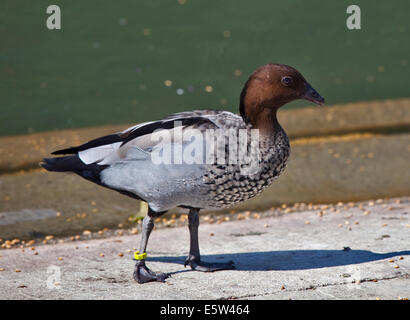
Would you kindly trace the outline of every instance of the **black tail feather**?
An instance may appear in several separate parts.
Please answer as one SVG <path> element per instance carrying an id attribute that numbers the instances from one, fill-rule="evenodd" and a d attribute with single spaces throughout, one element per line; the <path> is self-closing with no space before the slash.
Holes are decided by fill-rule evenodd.
<path id="1" fill-rule="evenodd" d="M 40 165 L 44 168 L 49 171 L 62 172 L 72 171 L 73 172 L 78 172 L 84 170 L 87 166 L 81 161 L 77 155 L 72 155 L 74 156 L 70 156 L 51 158 L 44 158 Z"/>
<path id="2" fill-rule="evenodd" d="M 96 164 L 86 164 L 82 162 L 78 155 L 73 155 L 69 156 L 60 157 L 52 158 L 44 158 L 40 165 L 44 168 L 49 171 L 60 172 L 73 172 L 92 182 L 102 185 L 100 177 L 100 172 L 107 167 Z"/>

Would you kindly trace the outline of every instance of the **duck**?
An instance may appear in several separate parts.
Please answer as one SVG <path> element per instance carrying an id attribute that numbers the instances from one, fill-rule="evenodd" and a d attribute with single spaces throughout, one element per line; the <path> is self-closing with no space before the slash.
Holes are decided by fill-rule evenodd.
<path id="1" fill-rule="evenodd" d="M 81 145 L 52 152 L 56 157 L 44 158 L 40 165 L 48 171 L 59 172 L 72 172 L 93 183 L 113 190 L 148 204 L 148 210 L 143 220 L 139 250 L 134 253 L 135 266 L 133 276 L 139 284 L 155 281 L 164 282 L 171 274 L 153 272 L 146 264 L 148 241 L 156 219 L 171 209 L 177 207 L 188 210 L 188 226 L 190 237 L 189 253 L 184 264 L 193 270 L 205 272 L 235 269 L 234 262 L 206 262 L 201 259 L 198 237 L 199 217 L 200 210 L 226 208 L 257 196 L 277 178 L 285 169 L 290 153 L 289 139 L 277 119 L 278 109 L 291 101 L 302 99 L 322 106 L 324 99 L 295 68 L 284 64 L 270 63 L 257 68 L 246 81 L 239 97 L 239 114 L 221 110 L 198 110 L 175 113 L 160 120 L 141 123 L 119 132 L 94 139 Z"/>

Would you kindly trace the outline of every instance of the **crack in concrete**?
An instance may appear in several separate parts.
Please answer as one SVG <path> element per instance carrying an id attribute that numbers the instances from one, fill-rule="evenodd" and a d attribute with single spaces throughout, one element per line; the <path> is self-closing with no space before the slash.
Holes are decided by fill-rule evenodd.
<path id="1" fill-rule="evenodd" d="M 316 290 L 322 288 L 334 286 L 353 285 L 359 285 L 366 282 L 373 282 L 386 281 L 394 279 L 410 279 L 410 274 L 404 273 L 406 274 L 398 274 L 394 276 L 383 277 L 379 278 L 370 278 L 360 279 L 360 282 L 356 284 L 355 281 L 336 283 L 326 283 L 318 285 L 311 285 L 307 287 L 292 290 L 284 289 L 278 292 L 278 291 L 264 293 L 258 294 L 252 294 L 240 296 L 236 296 L 222 297 L 216 300 L 237 300 L 250 298 L 254 298 L 259 296 L 263 296 L 274 295 L 280 292 L 294 293 L 303 291 L 312 290 Z M 322 293 L 336 298 L 336 297 L 318 290 Z"/>

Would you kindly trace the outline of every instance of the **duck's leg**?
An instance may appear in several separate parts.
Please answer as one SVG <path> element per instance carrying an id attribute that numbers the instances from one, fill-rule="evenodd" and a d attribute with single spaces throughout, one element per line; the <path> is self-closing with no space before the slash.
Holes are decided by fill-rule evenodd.
<path id="1" fill-rule="evenodd" d="M 139 254 L 135 255 L 138 257 L 135 267 L 133 276 L 136 281 L 140 284 L 153 281 L 157 281 L 164 282 L 169 275 L 165 273 L 155 273 L 150 270 L 145 264 L 146 250 L 148 240 L 154 226 L 153 220 L 156 214 L 158 217 L 158 214 L 154 212 L 149 208 L 146 216 L 143 220 L 142 228 L 142 232 Z"/>
<path id="2" fill-rule="evenodd" d="M 205 262 L 200 260 L 200 254 L 198 238 L 199 216 L 199 209 L 191 208 L 188 217 L 188 224 L 190 235 L 190 249 L 189 254 L 184 264 L 186 266 L 188 265 L 194 270 L 205 272 L 211 272 L 221 270 L 235 269 L 233 261 L 222 263 L 211 263 Z"/>

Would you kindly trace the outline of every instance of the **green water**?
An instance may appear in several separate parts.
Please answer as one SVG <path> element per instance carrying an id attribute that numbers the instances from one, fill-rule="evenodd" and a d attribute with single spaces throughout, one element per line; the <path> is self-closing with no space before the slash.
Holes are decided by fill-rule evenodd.
<path id="1" fill-rule="evenodd" d="M 182 5 L 176 0 L 81 1 L 77 0 L 54 1 L 2 0 L 0 4 L 0 135 L 23 134 L 29 132 L 110 124 L 131 123 L 158 118 L 174 112 L 199 108 L 223 108 L 236 112 L 242 85 L 252 71 L 264 63 L 277 62 L 291 65 L 299 69 L 329 104 L 410 96 L 409 83 L 410 43 L 409 38 L 410 2 L 406 0 L 397 1 L 355 1 L 362 9 L 362 30 L 349 31 L 346 27 L 346 8 L 352 1 L 300 1 L 188 0 Z M 52 3 L 61 7 L 62 30 L 47 30 L 46 25 L 46 9 Z M 285 108 L 306 107 L 307 102 L 295 102 Z M 172 84 L 169 88 L 163 83 L 171 79 Z M 212 86 L 212 92 L 206 92 L 205 86 Z M 182 89 L 184 94 L 178 95 L 177 89 Z"/>

